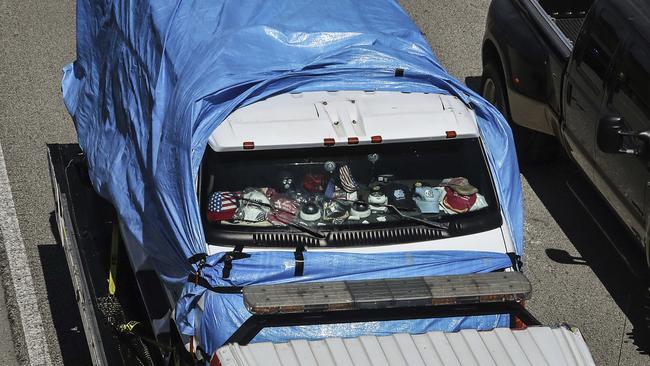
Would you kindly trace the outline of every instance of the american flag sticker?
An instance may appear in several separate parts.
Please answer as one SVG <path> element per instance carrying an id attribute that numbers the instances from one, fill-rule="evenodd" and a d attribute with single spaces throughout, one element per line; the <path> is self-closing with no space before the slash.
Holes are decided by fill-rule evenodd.
<path id="1" fill-rule="evenodd" d="M 235 212 L 238 207 L 239 192 L 214 192 L 210 194 L 208 205 L 208 212 L 207 217 L 209 221 L 216 221 L 229 220 L 233 219 Z"/>
<path id="2" fill-rule="evenodd" d="M 343 165 L 339 170 L 339 176 L 342 187 L 345 191 L 349 193 L 353 192 L 357 190 L 357 184 L 352 175 L 350 169 L 347 165 Z"/>

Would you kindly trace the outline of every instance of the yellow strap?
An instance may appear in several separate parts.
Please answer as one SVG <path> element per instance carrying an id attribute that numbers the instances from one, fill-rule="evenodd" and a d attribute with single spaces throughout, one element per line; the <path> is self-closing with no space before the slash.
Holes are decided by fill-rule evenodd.
<path id="1" fill-rule="evenodd" d="M 116 222 L 113 226 L 111 245 L 110 265 L 108 282 L 109 282 L 109 295 L 115 295 L 116 289 L 116 281 L 117 269 L 118 255 L 119 233 L 119 227 Z"/>
<path id="2" fill-rule="evenodd" d="M 139 324 L 141 324 L 137 321 L 130 320 L 128 323 L 120 325 L 119 327 L 121 331 L 125 332 L 132 333 L 134 328 Z"/>

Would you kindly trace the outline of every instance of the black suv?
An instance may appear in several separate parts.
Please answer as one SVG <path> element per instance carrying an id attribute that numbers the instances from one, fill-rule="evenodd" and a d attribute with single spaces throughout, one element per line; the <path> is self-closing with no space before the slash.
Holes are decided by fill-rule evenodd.
<path id="1" fill-rule="evenodd" d="M 645 0 L 493 0 L 490 7 L 483 46 L 483 65 L 482 92 L 512 123 L 520 161 L 532 161 L 550 157 L 557 140 L 602 194 L 645 249 L 647 258 L 650 264 L 650 85 L 650 2 Z"/>

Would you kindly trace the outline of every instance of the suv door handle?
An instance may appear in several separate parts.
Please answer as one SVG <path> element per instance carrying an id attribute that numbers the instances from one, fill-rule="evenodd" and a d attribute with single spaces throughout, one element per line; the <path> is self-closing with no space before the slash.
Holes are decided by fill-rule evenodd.
<path id="1" fill-rule="evenodd" d="M 573 88 L 571 83 L 569 82 L 567 82 L 566 98 L 566 102 L 567 104 L 571 104 L 572 96 L 572 90 Z"/>

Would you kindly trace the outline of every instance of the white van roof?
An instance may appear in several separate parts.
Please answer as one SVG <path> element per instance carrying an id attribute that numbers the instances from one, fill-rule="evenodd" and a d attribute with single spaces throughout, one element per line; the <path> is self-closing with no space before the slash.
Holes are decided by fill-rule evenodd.
<path id="1" fill-rule="evenodd" d="M 231 114 L 210 136 L 209 144 L 214 151 L 239 151 L 244 149 L 244 144 L 256 150 L 324 146 L 326 139 L 337 146 L 350 143 L 369 144 L 373 141 L 382 143 L 415 141 L 473 137 L 479 136 L 474 112 L 456 97 L 441 94 L 361 91 L 337 91 L 333 92 L 313 92 L 281 94 L 238 109 Z"/>

